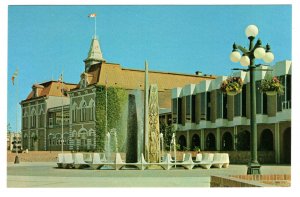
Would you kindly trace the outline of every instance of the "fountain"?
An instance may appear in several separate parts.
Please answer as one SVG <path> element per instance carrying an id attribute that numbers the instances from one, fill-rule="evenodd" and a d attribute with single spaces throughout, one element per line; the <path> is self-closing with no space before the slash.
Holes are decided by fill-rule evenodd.
<path id="1" fill-rule="evenodd" d="M 172 156 L 172 149 L 173 147 L 174 159 L 176 164 L 176 139 L 175 134 L 174 132 L 172 135 L 172 139 L 170 143 L 170 153 Z M 175 169 L 176 167 L 176 166 L 175 164 Z"/>
<path id="2" fill-rule="evenodd" d="M 161 154 L 160 158 L 163 158 L 164 152 L 164 140 L 163 133 L 160 133 L 160 142 L 161 150 Z"/>
<path id="3" fill-rule="evenodd" d="M 117 134 L 117 130 L 118 129 L 114 128 L 110 130 L 110 135 L 114 136 L 113 137 L 112 139 L 111 137 L 111 141 L 110 146 L 111 144 L 111 150 L 113 150 L 115 152 L 119 152 L 118 149 L 118 145 Z"/>
<path id="4" fill-rule="evenodd" d="M 109 162 L 110 160 L 111 162 L 111 139 L 110 132 L 108 132 L 106 133 L 105 146 L 105 156 Z"/>

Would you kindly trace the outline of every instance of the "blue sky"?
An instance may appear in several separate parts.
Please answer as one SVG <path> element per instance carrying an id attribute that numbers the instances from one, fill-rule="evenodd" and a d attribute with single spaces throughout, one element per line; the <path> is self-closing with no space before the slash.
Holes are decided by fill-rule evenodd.
<path id="1" fill-rule="evenodd" d="M 86 16 L 91 13 L 97 13 L 97 32 L 104 57 L 108 62 L 118 63 L 127 68 L 143 69 L 145 60 L 148 60 L 150 70 L 186 73 L 193 74 L 197 69 L 207 74 L 220 75 L 231 75 L 230 69 L 241 65 L 233 63 L 229 60 L 233 42 L 246 46 L 248 42 L 244 32 L 245 28 L 250 24 L 256 24 L 259 28 L 258 38 L 261 38 L 264 45 L 269 43 L 275 56 L 274 62 L 285 60 L 291 60 L 292 30 L 291 6 L 286 5 L 272 6 L 256 6 L 252 5 L 244 6 L 160 6 L 23 6 L 9 5 L 8 10 L 8 68 L 7 72 L 8 88 L 7 94 L 8 100 L 8 111 L 7 118 L 13 130 L 15 130 L 16 103 L 26 98 L 30 91 L 33 84 L 51 80 L 57 80 L 63 69 L 66 82 L 78 83 L 80 74 L 85 70 L 83 61 L 86 57 L 94 31 L 94 20 Z M 19 85 L 18 100 L 16 100 L 16 86 L 12 86 L 11 77 L 17 66 L 19 70 L 19 75 L 17 81 Z M 18 118 L 20 121 L 20 108 Z"/>

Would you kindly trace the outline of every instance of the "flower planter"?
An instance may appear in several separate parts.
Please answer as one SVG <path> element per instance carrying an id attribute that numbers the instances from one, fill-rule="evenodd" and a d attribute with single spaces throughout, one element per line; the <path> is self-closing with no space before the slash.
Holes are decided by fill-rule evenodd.
<path id="1" fill-rule="evenodd" d="M 266 91 L 266 94 L 269 96 L 275 96 L 277 93 L 277 91 Z"/>
<path id="2" fill-rule="evenodd" d="M 227 95 L 232 96 L 234 96 L 238 94 L 238 92 L 236 91 L 229 91 L 228 90 Z"/>

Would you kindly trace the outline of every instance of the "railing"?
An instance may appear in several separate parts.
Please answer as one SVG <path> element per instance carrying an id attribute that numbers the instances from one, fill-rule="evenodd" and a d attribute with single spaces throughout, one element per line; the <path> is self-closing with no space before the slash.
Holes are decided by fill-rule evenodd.
<path id="1" fill-rule="evenodd" d="M 282 101 L 282 109 L 290 109 L 291 107 L 291 101 Z"/>

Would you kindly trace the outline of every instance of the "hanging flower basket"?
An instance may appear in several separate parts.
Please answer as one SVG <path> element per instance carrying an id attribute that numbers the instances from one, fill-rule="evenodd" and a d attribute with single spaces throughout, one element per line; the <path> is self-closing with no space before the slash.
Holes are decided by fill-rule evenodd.
<path id="1" fill-rule="evenodd" d="M 274 96 L 278 93 L 275 91 L 266 91 L 265 93 L 269 96 Z"/>
<path id="2" fill-rule="evenodd" d="M 243 81 L 240 77 L 228 77 L 227 79 L 222 82 L 220 89 L 223 93 L 228 95 L 233 96 L 241 92 L 242 91 Z"/>
<path id="3" fill-rule="evenodd" d="M 273 77 L 268 75 L 268 76 L 264 77 L 266 78 L 262 80 L 259 88 L 261 92 L 265 93 L 269 96 L 273 96 L 277 94 L 283 94 L 284 92 L 284 88 L 280 81 L 279 80 L 276 76 Z"/>

